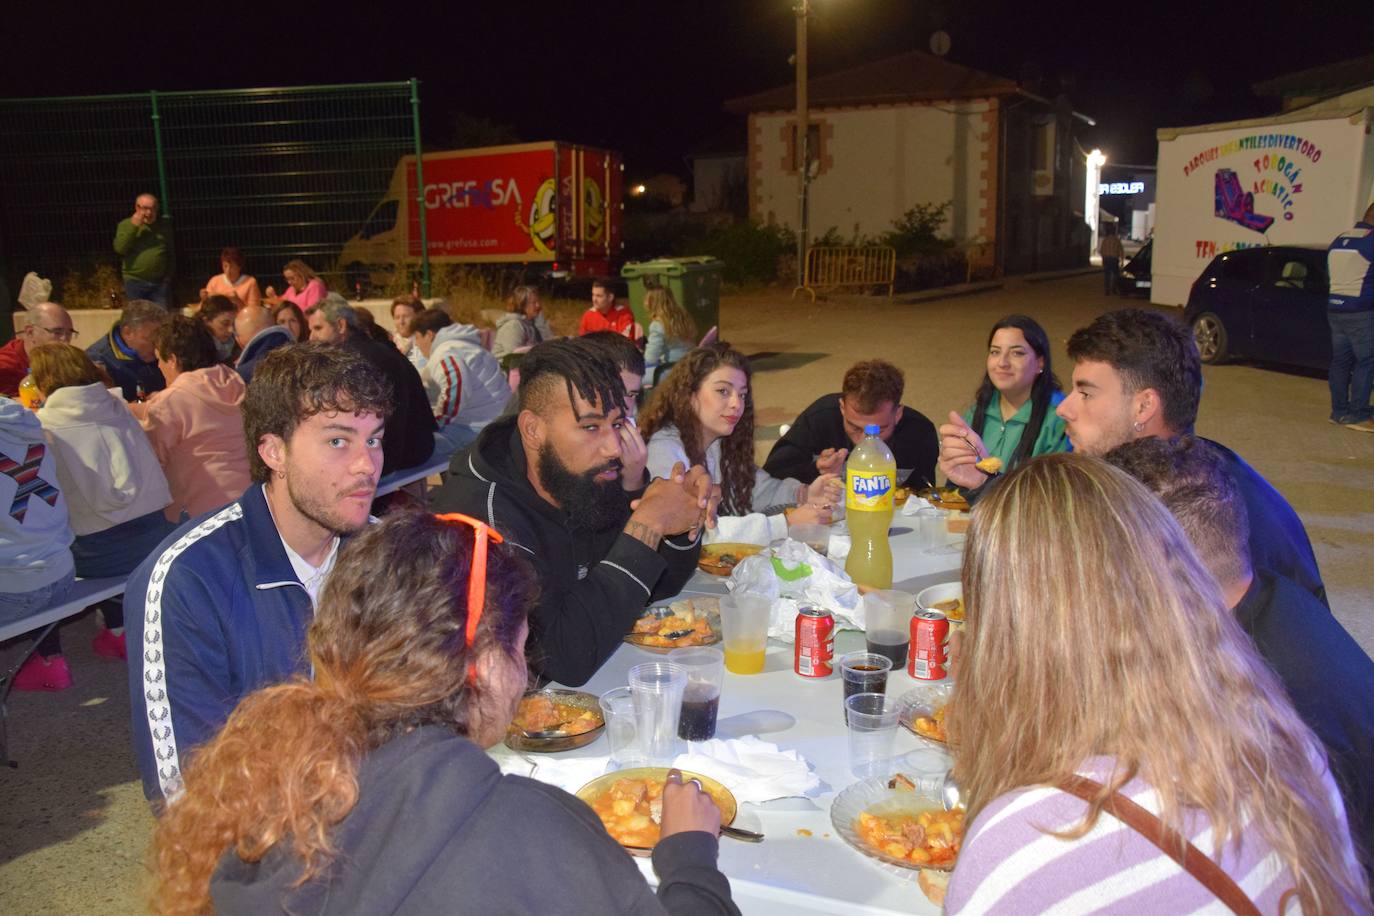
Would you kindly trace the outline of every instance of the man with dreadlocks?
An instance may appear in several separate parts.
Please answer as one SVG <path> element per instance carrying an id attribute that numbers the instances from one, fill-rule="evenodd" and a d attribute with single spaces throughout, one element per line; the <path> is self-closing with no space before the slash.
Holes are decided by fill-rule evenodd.
<path id="1" fill-rule="evenodd" d="M 637 434 L 624 418 L 625 390 L 617 367 L 601 348 L 580 339 L 557 339 L 538 344 L 522 360 L 517 414 L 492 421 L 469 449 L 454 456 L 450 479 L 431 500 L 436 512 L 461 512 L 486 521 L 511 544 L 527 553 L 539 577 L 540 596 L 530 614 L 527 650 L 530 667 L 544 679 L 575 687 L 584 684 L 614 652 L 649 602 L 677 594 L 695 569 L 702 525 L 713 524 L 714 499 L 705 469 L 676 467 L 668 478 L 646 482 L 643 446 L 629 448 Z"/>

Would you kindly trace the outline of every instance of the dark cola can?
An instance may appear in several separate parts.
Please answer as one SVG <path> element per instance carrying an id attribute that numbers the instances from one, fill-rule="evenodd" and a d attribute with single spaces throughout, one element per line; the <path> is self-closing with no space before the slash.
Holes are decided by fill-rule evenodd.
<path id="1" fill-rule="evenodd" d="M 833 614 L 821 608 L 801 607 L 796 618 L 794 654 L 794 672 L 800 676 L 812 678 L 823 678 L 833 674 L 834 643 L 835 624 Z"/>
<path id="2" fill-rule="evenodd" d="M 951 626 L 945 615 L 938 611 L 918 609 L 914 615 L 910 627 L 910 652 L 908 662 L 908 673 L 912 678 L 926 680 L 941 680 L 947 676 L 948 654 L 947 645 Z"/>

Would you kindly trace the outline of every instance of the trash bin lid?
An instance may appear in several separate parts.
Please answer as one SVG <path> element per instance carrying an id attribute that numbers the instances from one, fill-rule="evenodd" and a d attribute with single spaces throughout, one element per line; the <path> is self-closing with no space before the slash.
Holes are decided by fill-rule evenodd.
<path id="1" fill-rule="evenodd" d="M 673 258 L 663 258 L 646 261 L 626 263 L 621 270 L 621 277 L 636 277 L 648 275 L 662 275 L 677 276 L 696 271 L 721 269 L 723 262 L 716 258 L 708 256 L 688 256 Z"/>

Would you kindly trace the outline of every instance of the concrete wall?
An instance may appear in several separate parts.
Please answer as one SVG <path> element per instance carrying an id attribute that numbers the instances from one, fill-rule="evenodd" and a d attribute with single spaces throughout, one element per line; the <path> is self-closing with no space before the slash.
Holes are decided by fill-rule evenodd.
<path id="1" fill-rule="evenodd" d="M 842 236 L 874 235 L 891 228 L 892 222 L 916 204 L 954 202 L 946 230 L 956 240 L 991 240 L 995 235 L 996 103 L 990 100 L 813 110 L 809 118 L 820 127 L 818 170 L 810 185 L 810 229 L 814 238 L 834 226 Z M 797 221 L 797 177 L 791 152 L 794 117 L 792 111 L 749 115 L 749 158 L 750 214 L 755 219 L 795 228 Z"/>

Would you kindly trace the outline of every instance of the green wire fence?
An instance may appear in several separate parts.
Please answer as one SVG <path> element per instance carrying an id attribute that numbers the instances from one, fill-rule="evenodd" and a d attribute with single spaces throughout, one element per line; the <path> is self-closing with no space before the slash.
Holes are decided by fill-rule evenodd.
<path id="1" fill-rule="evenodd" d="M 219 253 L 226 246 L 240 247 L 260 285 L 284 288 L 280 270 L 289 259 L 305 260 L 333 288 L 351 295 L 336 261 L 344 243 L 357 232 L 387 190 L 400 157 L 419 153 L 419 83 L 410 82 L 33 99 L 0 99 L 0 268 L 13 291 L 28 270 L 53 280 L 55 298 L 72 308 L 109 306 L 108 295 L 85 277 L 119 277 L 112 244 L 116 223 L 132 213 L 135 196 L 144 192 L 157 194 L 174 231 L 176 302 L 192 302 L 208 278 L 220 272 Z M 428 291 L 429 263 L 422 262 L 422 283 Z"/>

